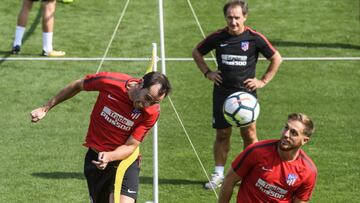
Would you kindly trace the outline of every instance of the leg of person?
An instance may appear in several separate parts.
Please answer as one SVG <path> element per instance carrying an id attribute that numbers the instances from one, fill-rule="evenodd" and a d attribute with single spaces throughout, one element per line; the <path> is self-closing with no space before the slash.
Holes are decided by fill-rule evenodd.
<path id="1" fill-rule="evenodd" d="M 224 179 L 224 167 L 226 163 L 227 159 L 227 156 L 230 150 L 230 139 L 232 130 L 233 129 L 230 127 L 222 129 L 216 129 L 216 139 L 214 143 L 214 154 L 215 166 L 215 170 L 211 175 L 211 181 L 205 184 L 205 188 L 209 189 L 221 187 L 222 183 Z"/>
<path id="2" fill-rule="evenodd" d="M 109 165 L 103 170 L 98 169 L 92 162 L 92 160 L 97 160 L 98 156 L 97 152 L 96 152 L 91 149 L 89 149 L 86 155 L 84 163 L 84 174 L 86 178 L 88 187 L 90 202 L 93 203 L 108 203 L 109 201 L 109 196 L 112 190 L 114 182 L 114 177 L 116 172 L 116 168 L 112 167 Z"/>
<path id="3" fill-rule="evenodd" d="M 138 190 L 139 180 L 140 166 L 139 168 L 140 160 L 141 159 L 137 159 L 128 167 L 124 175 L 120 194 L 116 194 L 116 195 L 120 195 L 120 202 L 123 203 L 132 203 L 136 202 Z M 113 191 L 110 195 L 109 203 L 113 203 L 114 201 L 114 195 Z"/>
<path id="4" fill-rule="evenodd" d="M 42 55 L 44 56 L 57 57 L 64 56 L 65 52 L 61 51 L 57 51 L 53 49 L 53 34 L 55 17 L 56 1 L 57 0 L 43 0 L 42 4 L 43 14 L 42 24 L 43 36 L 43 51 Z"/>
<path id="5" fill-rule="evenodd" d="M 22 43 L 22 40 L 25 32 L 25 28 L 27 24 L 28 17 L 30 10 L 31 10 L 33 1 L 29 0 L 24 0 L 20 11 L 18 16 L 16 29 L 15 34 L 15 36 L 12 49 L 12 53 L 14 54 L 18 54 L 20 51 Z"/>
<path id="6" fill-rule="evenodd" d="M 242 137 L 243 141 L 243 145 L 244 149 L 249 145 L 258 141 L 256 129 L 256 121 L 255 121 L 248 126 L 240 128 L 240 133 Z"/>
<path id="7" fill-rule="evenodd" d="M 136 200 L 132 198 L 124 195 L 120 195 L 120 202 L 123 203 L 134 203 L 135 201 Z M 109 203 L 114 203 L 114 193 L 111 193 L 110 196 Z"/>
<path id="8" fill-rule="evenodd" d="M 214 91 L 213 96 L 213 126 L 216 130 L 216 137 L 213 148 L 214 149 L 213 154 L 214 152 L 215 169 L 211 176 L 211 180 L 209 182 L 205 183 L 204 188 L 209 189 L 221 187 L 224 177 L 224 167 L 226 163 L 228 153 L 230 149 L 230 140 L 232 129 L 231 125 L 227 123 L 223 115 L 222 106 L 228 95 L 226 94 L 219 94 Z"/>

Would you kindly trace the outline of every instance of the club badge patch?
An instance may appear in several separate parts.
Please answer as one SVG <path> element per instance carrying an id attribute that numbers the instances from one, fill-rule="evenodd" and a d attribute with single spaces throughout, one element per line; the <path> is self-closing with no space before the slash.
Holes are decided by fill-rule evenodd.
<path id="1" fill-rule="evenodd" d="M 241 43 L 241 48 L 243 51 L 247 51 L 249 48 L 249 41 L 244 41 L 242 42 Z"/>
<path id="2" fill-rule="evenodd" d="M 131 114 L 131 118 L 134 120 L 138 118 L 139 118 L 139 117 L 141 114 L 141 110 L 138 109 L 134 109 Z"/>
<path id="3" fill-rule="evenodd" d="M 290 174 L 292 173 L 288 174 L 286 181 L 286 183 L 290 186 L 294 185 L 294 184 L 298 177 L 296 174 Z"/>

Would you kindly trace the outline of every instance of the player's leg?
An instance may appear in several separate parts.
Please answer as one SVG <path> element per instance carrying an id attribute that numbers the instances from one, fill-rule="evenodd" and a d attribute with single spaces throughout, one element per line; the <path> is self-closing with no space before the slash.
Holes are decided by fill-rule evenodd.
<path id="1" fill-rule="evenodd" d="M 25 26 L 26 28 L 29 13 L 32 7 L 33 1 L 31 0 L 24 0 L 20 11 L 18 16 L 17 23 L 13 45 L 12 52 L 13 54 L 17 54 L 21 51 L 20 50 L 22 44 L 22 40 L 25 32 Z"/>
<path id="2" fill-rule="evenodd" d="M 125 195 L 120 195 L 120 202 L 123 203 L 134 203 L 135 201 L 134 199 Z M 109 203 L 114 203 L 114 193 L 111 193 L 110 196 Z"/>
<path id="3" fill-rule="evenodd" d="M 230 150 L 230 140 L 232 129 L 231 127 L 227 127 L 229 128 L 220 129 L 216 129 L 216 138 L 214 144 L 214 155 L 215 165 L 218 166 L 225 166 L 227 158 L 228 153 Z"/>
<path id="4" fill-rule="evenodd" d="M 207 189 L 221 187 L 224 177 L 224 167 L 226 163 L 228 153 L 230 149 L 230 140 L 232 129 L 230 124 L 226 122 L 223 113 L 222 108 L 223 110 L 223 104 L 226 99 L 228 95 L 226 94 L 222 94 L 218 92 L 214 91 L 213 94 L 213 126 L 216 130 L 216 136 L 213 147 L 213 153 L 215 164 L 214 171 L 211 176 L 211 180 L 203 185 Z"/>
<path id="5" fill-rule="evenodd" d="M 92 162 L 92 160 L 97 160 L 98 158 L 98 153 L 91 149 L 89 149 L 85 157 L 84 166 L 84 174 L 86 178 L 88 187 L 90 201 L 91 203 L 95 203 L 108 202 L 110 193 L 114 183 L 114 177 L 116 172 L 115 168 L 108 165 L 105 169 L 106 170 L 101 170 L 96 167 Z"/>
<path id="6" fill-rule="evenodd" d="M 249 145 L 258 141 L 256 129 L 256 121 L 255 121 L 248 126 L 240 128 L 240 133 L 242 137 L 243 141 L 243 145 L 244 149 Z"/>
<path id="7" fill-rule="evenodd" d="M 19 26 L 26 27 L 29 13 L 32 7 L 33 1 L 31 0 L 24 0 L 22 6 L 22 7 L 19 13 L 17 21 L 17 25 Z"/>
<path id="8" fill-rule="evenodd" d="M 128 167 L 124 175 L 121 188 L 120 194 L 116 194 L 121 196 L 120 197 L 120 202 L 123 203 L 133 203 L 135 202 L 137 198 L 139 181 L 140 166 L 140 161 L 141 160 L 137 159 Z M 109 202 L 113 203 L 114 201 L 114 192 L 111 192 Z"/>
<path id="9" fill-rule="evenodd" d="M 42 3 L 43 17 L 42 21 L 43 39 L 43 55 L 46 56 L 64 56 L 66 52 L 60 51 L 55 51 L 53 48 L 53 34 L 55 17 L 56 1 L 57 0 L 43 0 Z"/>

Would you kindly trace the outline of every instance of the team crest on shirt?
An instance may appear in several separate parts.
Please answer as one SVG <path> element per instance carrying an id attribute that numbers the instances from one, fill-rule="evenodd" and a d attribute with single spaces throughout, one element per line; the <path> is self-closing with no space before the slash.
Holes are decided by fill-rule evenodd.
<path id="1" fill-rule="evenodd" d="M 138 109 L 134 109 L 131 114 L 131 118 L 134 120 L 138 118 L 139 118 L 139 117 L 141 114 L 141 110 Z"/>
<path id="2" fill-rule="evenodd" d="M 290 186 L 294 185 L 295 182 L 298 177 L 296 174 L 290 174 L 292 173 L 288 174 L 286 181 L 286 183 Z"/>
<path id="3" fill-rule="evenodd" d="M 244 41 L 242 42 L 241 43 L 241 48 L 243 51 L 247 51 L 249 48 L 249 41 Z"/>

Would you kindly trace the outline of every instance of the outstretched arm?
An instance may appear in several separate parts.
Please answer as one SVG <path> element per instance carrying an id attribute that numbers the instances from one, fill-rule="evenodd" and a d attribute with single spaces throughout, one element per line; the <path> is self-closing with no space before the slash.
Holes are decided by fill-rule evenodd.
<path id="1" fill-rule="evenodd" d="M 235 172 L 232 168 L 230 168 L 224 180 L 220 193 L 218 203 L 226 203 L 230 202 L 232 196 L 233 190 L 234 187 L 237 182 L 241 181 L 241 177 L 237 174 Z"/>
<path id="2" fill-rule="evenodd" d="M 308 201 L 303 201 L 296 198 L 295 199 L 293 202 L 294 203 L 308 203 Z"/>
<path id="3" fill-rule="evenodd" d="M 60 103 L 66 100 L 71 98 L 83 90 L 83 81 L 84 80 L 80 79 L 73 82 L 68 85 L 58 93 L 44 105 L 36 109 L 34 109 L 31 113 L 31 122 L 37 122 L 43 118 L 44 118 L 48 111 L 55 106 Z"/>

